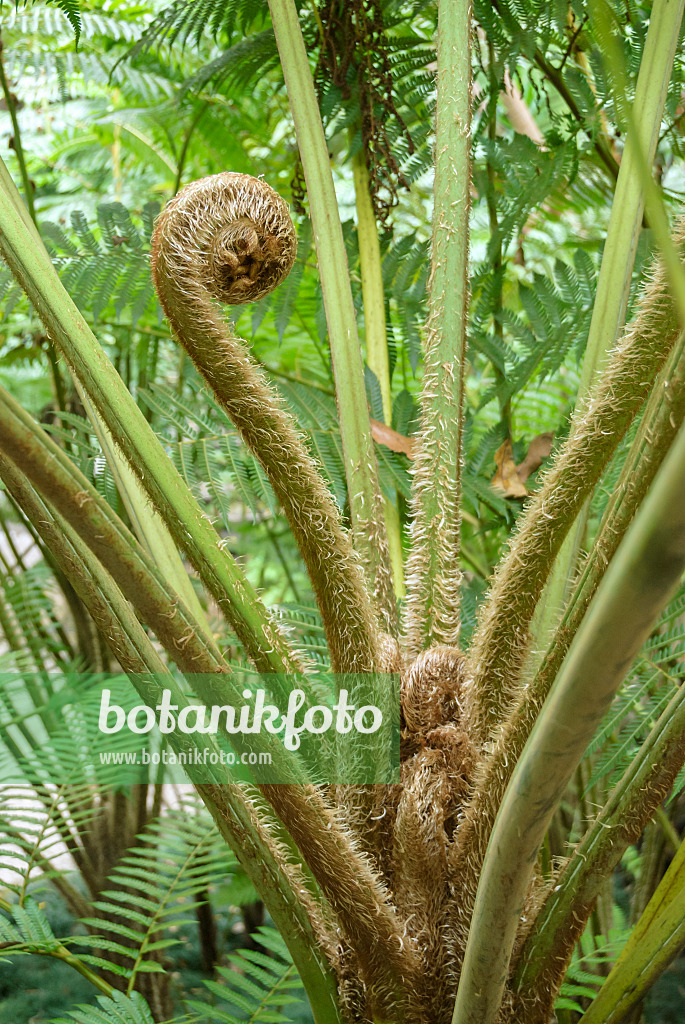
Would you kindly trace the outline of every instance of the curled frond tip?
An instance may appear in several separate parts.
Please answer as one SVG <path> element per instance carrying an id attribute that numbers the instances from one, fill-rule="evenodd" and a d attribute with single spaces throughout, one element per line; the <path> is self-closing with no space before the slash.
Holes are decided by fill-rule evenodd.
<path id="1" fill-rule="evenodd" d="M 162 251 L 170 271 L 178 270 L 181 279 L 185 278 L 191 265 L 196 279 L 216 300 L 233 305 L 255 302 L 267 295 L 287 277 L 294 264 L 297 248 L 296 235 L 287 204 L 275 190 L 263 180 L 242 173 L 224 172 L 192 182 L 184 188 L 166 205 L 157 223 L 153 240 L 153 271 Z"/>

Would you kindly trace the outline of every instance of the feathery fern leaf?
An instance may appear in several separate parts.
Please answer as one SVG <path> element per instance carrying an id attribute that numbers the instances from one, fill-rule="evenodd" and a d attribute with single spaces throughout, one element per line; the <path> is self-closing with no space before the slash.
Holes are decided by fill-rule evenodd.
<path id="1" fill-rule="evenodd" d="M 252 1024 L 288 1024 L 287 1008 L 301 1002 L 303 991 L 301 983 L 284 942 L 274 928 L 260 927 L 255 934 L 259 944 L 268 951 L 268 955 L 260 951 L 244 949 L 228 957 L 230 967 L 218 967 L 219 980 L 204 982 L 216 1002 L 212 1003 L 203 1000 L 189 999 L 188 1004 L 198 1013 L 197 1024 L 239 1024 L 247 1019 Z"/>
<path id="2" fill-rule="evenodd" d="M 151 822 L 138 839 L 138 844 L 127 851 L 109 877 L 109 884 L 93 907 L 103 916 L 86 918 L 83 922 L 90 930 L 104 933 L 99 945 L 128 962 L 121 973 L 128 978 L 128 991 L 132 991 L 138 973 L 163 969 L 152 955 L 179 943 L 178 928 L 192 920 L 188 915 L 203 901 L 202 894 L 211 886 L 229 875 L 236 862 L 208 815 L 181 808 L 167 812 L 160 820 Z M 71 938 L 72 944 L 93 945 L 92 936 Z M 112 933 L 126 943 L 109 938 Z"/>

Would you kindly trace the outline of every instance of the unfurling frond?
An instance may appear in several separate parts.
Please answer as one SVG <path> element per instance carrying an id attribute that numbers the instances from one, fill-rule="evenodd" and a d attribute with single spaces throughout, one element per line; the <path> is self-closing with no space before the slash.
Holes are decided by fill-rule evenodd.
<path id="1" fill-rule="evenodd" d="M 272 291 L 290 272 L 296 255 L 296 237 L 286 204 L 267 183 L 249 176 L 227 172 L 190 184 L 168 204 L 157 223 L 153 243 L 153 274 L 160 300 L 177 339 L 186 349 L 221 405 L 263 467 L 287 517 L 309 572 L 327 631 L 333 667 L 339 671 L 371 670 L 377 658 L 372 609 L 350 539 L 341 524 L 339 511 L 292 420 L 243 345 L 220 316 L 215 301 L 237 304 L 256 301 Z"/>

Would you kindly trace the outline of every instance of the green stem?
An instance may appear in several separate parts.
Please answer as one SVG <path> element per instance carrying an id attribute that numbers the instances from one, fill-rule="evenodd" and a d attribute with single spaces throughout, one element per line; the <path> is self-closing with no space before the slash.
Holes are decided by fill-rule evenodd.
<path id="1" fill-rule="evenodd" d="M 502 1000 L 520 916 L 537 853 L 558 802 L 617 689 L 664 606 L 675 591 L 685 565 L 685 428 L 681 430 L 650 492 L 607 571 L 515 769 L 493 830 L 481 877 L 453 1018 L 455 1024 L 494 1024 Z"/>
<path id="2" fill-rule="evenodd" d="M 607 232 L 579 388 L 579 400 L 587 394 L 592 379 L 605 364 L 608 351 L 614 346 L 624 325 L 637 247 L 642 225 L 645 202 L 645 192 L 639 162 L 639 154 L 651 168 L 654 160 L 685 4 L 685 0 L 655 0 L 650 11 L 649 24 L 636 85 L 633 108 L 637 113 L 623 152 Z"/>
<path id="3" fill-rule="evenodd" d="M 193 674 L 196 693 L 208 706 L 226 701 L 234 706 L 242 704 L 242 688 L 227 665 L 213 640 L 190 614 L 157 568 L 104 500 L 75 467 L 66 455 L 4 390 L 0 387 L 0 445 L 7 458 L 17 463 L 33 484 L 72 526 L 110 573 L 147 625 L 153 629 L 160 642 L 183 672 Z M 303 781 L 295 757 L 287 752 L 278 738 L 264 735 L 252 741 L 255 748 L 268 750 L 271 764 L 282 781 Z M 231 742 L 248 753 L 254 748 L 239 733 Z"/>
<path id="4" fill-rule="evenodd" d="M 685 761 L 685 691 L 682 686 L 675 694 L 582 840 L 563 869 L 554 888 L 540 910 L 518 958 L 513 986 L 525 1004 L 536 1004 L 545 999 L 545 993 L 554 993 L 558 984 L 560 965 L 567 963 L 575 942 L 579 939 L 602 886 L 611 875 L 629 845 L 635 843 L 663 800 L 670 791 Z"/>
<path id="5" fill-rule="evenodd" d="M 395 618 L 395 603 L 375 453 L 372 439 L 360 348 L 342 231 L 325 136 L 320 118 L 314 86 L 294 0 L 270 0 L 269 4 L 304 171 L 314 234 L 334 372 L 343 450 L 355 545 L 362 559 L 381 613 L 390 627 Z"/>
<path id="6" fill-rule="evenodd" d="M 2 412 L 0 442 L 6 457 L 16 463 L 70 523 L 112 573 L 131 601 L 186 672 L 229 672 L 216 645 L 179 601 L 175 592 L 103 498 L 71 462 L 66 454 L 41 429 L 4 389 L 0 388 L 0 408 Z"/>
<path id="7" fill-rule="evenodd" d="M 207 631 L 208 627 L 201 606 L 183 565 L 180 555 L 166 526 L 154 507 L 150 506 L 143 487 L 123 455 L 117 447 L 106 424 L 101 420 L 77 377 L 74 377 L 74 383 L 114 476 L 117 488 L 138 536 L 160 568 Z M 42 243 L 34 220 L 30 220 L 20 198 L 4 174 L 0 174 L 0 180 L 22 221 L 37 246 L 42 250 Z M 58 394 L 59 408 L 65 408 L 61 387 L 61 380 L 52 341 L 48 340 L 48 353 Z"/>
<path id="8" fill-rule="evenodd" d="M 433 643 L 457 645 L 460 627 L 459 592 L 462 577 L 459 564 L 462 439 L 464 423 L 464 383 L 467 316 L 470 188 L 471 48 L 471 5 L 465 1 L 440 0 L 438 14 L 437 99 L 432 264 L 422 397 L 422 425 L 414 470 L 412 548 L 408 565 L 407 646 L 414 656 Z"/>
<path id="9" fill-rule="evenodd" d="M 607 354 L 617 341 L 624 326 L 638 241 L 642 227 L 645 207 L 645 187 L 642 163 L 646 163 L 651 174 L 685 5 L 685 0 L 655 0 L 650 13 L 650 19 L 635 90 L 633 109 L 638 114 L 631 121 L 616 184 L 578 392 L 577 407 L 581 410 L 593 379 L 606 363 Z M 561 551 L 549 582 L 545 605 L 538 633 L 543 639 L 556 621 L 563 605 L 583 541 L 589 508 L 585 506 Z"/>
<path id="10" fill-rule="evenodd" d="M 111 997 L 114 990 L 107 982 L 88 967 L 76 956 L 62 945 L 58 949 L 46 951 L 44 955 L 57 959 L 71 967 L 73 969 L 97 989 L 105 995 Z"/>
<path id="11" fill-rule="evenodd" d="M 106 426 L 101 420 L 79 381 L 75 381 L 80 397 L 107 461 L 133 530 L 137 537 L 168 582 L 179 595 L 196 620 L 207 634 L 211 632 L 204 612 L 187 573 L 178 550 L 166 525 L 154 507 L 151 507 L 144 487 L 119 449 Z"/>
<path id="12" fill-rule="evenodd" d="M 392 426 L 392 400 L 385 313 L 385 301 L 379 236 L 369 188 L 369 179 L 363 147 L 353 156 L 353 171 L 357 217 L 357 228 L 361 275 L 367 364 L 378 380 L 381 393 L 384 419 L 387 425 Z M 384 496 L 383 503 L 386 528 L 396 598 L 400 599 L 405 596 L 404 570 L 400 516 L 397 503 Z"/>

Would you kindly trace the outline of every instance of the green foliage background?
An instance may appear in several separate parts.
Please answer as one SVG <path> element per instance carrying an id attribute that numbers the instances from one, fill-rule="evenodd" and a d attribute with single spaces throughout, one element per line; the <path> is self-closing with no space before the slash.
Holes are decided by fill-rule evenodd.
<path id="1" fill-rule="evenodd" d="M 323 634 L 300 557 L 263 472 L 169 336 L 150 283 L 149 240 L 155 215 L 184 182 L 226 169 L 264 176 L 293 207 L 299 241 L 297 264 L 286 284 L 256 306 L 231 310 L 238 331 L 278 387 L 305 432 L 341 508 L 347 512 L 347 496 L 322 302 L 294 135 L 266 3 L 261 0 L 178 0 L 174 2 L 62 2 L 4 8 L 1 15 L 2 53 L 42 234 L 66 285 L 184 476 L 259 590 L 314 658 L 327 662 Z M 476 0 L 471 301 L 463 540 L 465 640 L 473 628 L 478 602 L 522 505 L 492 488 L 496 452 L 509 436 L 517 464 L 541 432 L 563 440 L 576 395 L 614 182 L 610 164 L 620 157 L 623 135 L 583 0 L 568 5 L 554 0 Z M 402 181 L 389 174 L 375 199 L 391 209 L 381 237 L 393 400 L 392 428 L 409 438 L 416 432 L 431 223 L 436 4 L 424 0 L 383 0 L 382 9 L 395 115 L 381 111 Z M 0 381 L 60 440 L 110 503 L 126 517 L 105 459 L 63 367 L 51 363 L 41 326 L 7 271 L 1 271 Z M 570 842 L 583 833 L 590 803 L 609 790 L 681 680 L 683 592 L 665 614 L 586 756 L 580 783 L 561 812 Z M 18 629 L 36 641 L 9 651 L 7 667 L 42 664 L 83 668 L 81 652 L 52 609 L 57 587 L 49 566 L 15 564 L 0 582 Z M 0 1021 L 44 1021 L 96 997 L 85 981 L 48 959 L 21 958 L 17 966 L 0 966 Z M 345 89 L 318 73 L 320 100 L 342 214 L 355 302 L 363 323 L 350 157 L 361 146 L 359 97 L 354 80 Z M 559 1020 L 575 1020 L 605 972 L 593 954 L 612 958 L 625 938 L 630 894 L 641 866 L 637 850 L 617 881 L 612 933 L 594 919 L 588 949 L 581 949 L 567 977 Z M 682 204 L 682 50 L 680 46 L 657 156 L 658 171 L 673 212 Z M 190 997 L 204 990 L 191 925 L 169 956 L 180 1013 L 199 1013 Z M 614 5 L 626 66 L 635 74 L 644 40 L 650 4 Z M 411 466 L 407 456 L 377 445 L 383 491 L 396 499 L 407 523 Z M 669 1001 L 683 977 L 678 964 L 650 996 L 645 1018 L 652 1024 L 675 1021 Z M 0 146 L 18 182 L 15 133 L 5 101 L 0 116 Z M 58 937 L 72 934 L 73 921 L 55 896 L 42 894 L 51 928 Z M 591 509 L 589 542 L 628 445 L 622 445 Z M 516 130 L 504 92 L 508 88 L 536 124 L 537 142 Z M 315 69 L 320 51 L 315 3 L 299 12 Z M 225 933 L 237 919 L 228 894 L 217 887 L 211 897 Z M 365 380 L 372 417 L 384 420 L 379 384 L 368 367 Z M 238 658 L 242 654 L 210 605 L 207 612 L 225 650 Z M 643 275 L 653 238 L 647 229 L 641 237 L 633 290 Z M 681 779 L 669 812 L 679 828 Z M 6 501 L 0 514 L 8 532 L 17 517 Z M 2 709 L 5 730 L 14 719 L 6 701 Z M 288 1009 L 285 1020 L 306 1020 L 303 1012 Z M 224 955 L 239 941 L 230 937 Z"/>

